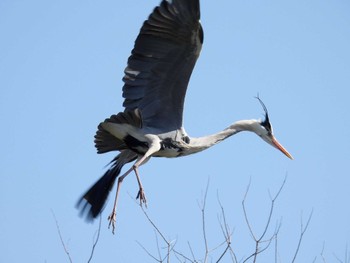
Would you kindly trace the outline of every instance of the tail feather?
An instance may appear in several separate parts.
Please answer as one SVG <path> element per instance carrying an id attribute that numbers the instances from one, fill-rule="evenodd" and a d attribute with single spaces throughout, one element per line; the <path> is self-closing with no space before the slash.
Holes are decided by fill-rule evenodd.
<path id="1" fill-rule="evenodd" d="M 111 117 L 106 119 L 98 125 L 98 129 L 96 133 L 94 142 L 98 153 L 105 153 L 110 151 L 121 150 L 127 149 L 127 148 L 122 138 L 118 138 L 111 134 L 106 130 L 104 129 L 102 124 L 105 123 L 130 124 L 129 125 L 139 128 L 142 126 L 140 114 L 137 109 L 132 111 L 120 112 L 116 115 L 112 115 Z"/>
<path id="2" fill-rule="evenodd" d="M 108 197 L 109 193 L 113 186 L 116 179 L 119 175 L 122 168 L 125 164 L 133 161 L 137 158 L 137 154 L 129 150 L 123 150 L 120 154 L 113 159 L 110 167 L 100 179 L 80 198 L 77 204 L 77 207 L 80 211 L 80 215 L 82 216 L 86 215 L 87 220 L 92 220 L 98 216 L 101 212 L 105 204 Z"/>

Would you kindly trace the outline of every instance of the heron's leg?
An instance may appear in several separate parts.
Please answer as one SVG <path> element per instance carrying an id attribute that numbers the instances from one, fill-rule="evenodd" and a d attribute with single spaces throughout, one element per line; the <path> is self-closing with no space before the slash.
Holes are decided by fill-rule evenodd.
<path id="1" fill-rule="evenodd" d="M 133 166 L 133 169 L 135 173 L 139 186 L 139 191 L 136 198 L 140 198 L 140 205 L 145 204 L 146 208 L 147 206 L 147 202 L 143 187 L 139 176 L 138 170 L 139 166 L 140 166 L 144 164 L 150 159 L 151 155 L 160 150 L 161 146 L 159 137 L 155 135 L 146 135 L 145 137 L 149 140 L 149 144 L 150 146 L 148 150 L 145 154 L 144 156 L 137 160 Z"/>
<path id="2" fill-rule="evenodd" d="M 150 158 L 151 157 L 146 157 L 148 158 L 142 158 L 137 162 L 133 165 L 133 169 L 135 173 L 136 177 L 139 187 L 139 191 L 136 198 L 137 200 L 139 197 L 140 201 L 140 205 L 144 204 L 146 207 L 147 209 L 147 202 L 146 197 L 144 191 L 144 189 L 142 185 L 138 171 L 138 167 L 141 165 L 146 163 Z"/>
<path id="3" fill-rule="evenodd" d="M 109 229 L 111 225 L 112 227 L 112 233 L 114 234 L 116 218 L 116 211 L 118 199 L 120 187 L 125 177 L 132 172 L 134 168 L 132 166 L 130 169 L 121 176 L 118 179 L 116 194 L 114 204 L 113 209 L 111 213 L 108 217 L 109 223 Z"/>

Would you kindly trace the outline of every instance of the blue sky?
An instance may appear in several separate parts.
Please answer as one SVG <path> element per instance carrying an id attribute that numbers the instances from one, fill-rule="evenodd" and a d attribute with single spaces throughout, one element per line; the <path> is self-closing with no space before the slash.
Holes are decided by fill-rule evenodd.
<path id="1" fill-rule="evenodd" d="M 244 220 L 241 204 L 247 185 L 251 181 L 247 207 L 253 228 L 259 233 L 263 229 L 270 203 L 269 192 L 276 193 L 287 174 L 287 181 L 275 205 L 272 227 L 282 219 L 278 240 L 279 256 L 283 262 L 290 262 L 299 238 L 301 220 L 305 223 L 312 209 L 313 215 L 299 254 L 299 262 L 322 262 L 321 251 L 328 262 L 335 262 L 335 254 L 343 261 L 350 234 L 349 150 L 350 46 L 350 2 L 337 0 L 283 1 L 203 1 L 201 5 L 201 19 L 205 33 L 203 49 L 191 79 L 185 105 L 185 128 L 191 136 L 206 135 L 222 129 L 237 120 L 264 117 L 261 107 L 254 97 L 258 92 L 268 108 L 276 136 L 296 159 L 291 161 L 253 134 L 241 133 L 202 153 L 184 158 L 172 159 L 151 159 L 140 171 L 149 204 L 148 212 L 166 237 L 177 242 L 176 248 L 189 256 L 188 241 L 199 259 L 205 254 L 199 206 L 209 178 L 206 214 L 207 233 L 210 247 L 214 247 L 223 240 L 218 219 L 219 210 L 217 192 L 225 209 L 227 222 L 234 231 L 232 245 L 239 259 L 252 253 L 254 245 Z M 121 93 L 123 70 L 140 27 L 158 1 L 0 1 L 0 108 L 2 151 L 0 170 L 0 232 L 0 262 L 68 262 L 58 235 L 52 210 L 58 220 L 63 238 L 74 262 L 86 262 L 99 223 L 88 224 L 79 217 L 74 205 L 82 193 L 103 174 L 105 166 L 115 154 L 97 155 L 92 140 L 99 122 L 122 109 Z M 95 252 L 94 262 L 105 262 L 112 259 L 118 262 L 154 262 L 136 242 L 140 243 L 153 253 L 158 254 L 154 231 L 134 200 L 138 189 L 135 178 L 132 174 L 122 185 L 115 236 L 107 228 L 107 218 L 112 206 L 111 197 L 102 216 L 101 236 Z M 260 259 L 266 262 L 271 260 L 273 252 L 269 252 Z"/>

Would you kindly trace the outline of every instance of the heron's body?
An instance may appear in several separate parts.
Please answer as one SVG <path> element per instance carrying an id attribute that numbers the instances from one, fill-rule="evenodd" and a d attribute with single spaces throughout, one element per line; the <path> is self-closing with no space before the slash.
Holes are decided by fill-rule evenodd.
<path id="1" fill-rule="evenodd" d="M 95 142 L 99 153 L 102 153 L 106 151 L 102 144 L 103 140 L 103 133 L 115 142 L 108 141 L 108 145 L 119 145 L 117 150 L 123 150 L 127 149 L 132 150 L 136 154 L 142 156 L 146 154 L 153 139 L 158 144 L 159 150 L 153 153 L 151 157 L 164 157 L 171 158 L 185 156 L 199 152 L 204 150 L 241 131 L 248 131 L 253 129 L 255 125 L 260 125 L 260 121 L 256 120 L 248 120 L 238 121 L 229 127 L 218 133 L 211 135 L 197 138 L 189 137 L 186 133 L 183 128 L 173 131 L 159 134 L 145 133 L 143 129 L 129 124 L 114 122 L 110 119 L 107 119 L 104 123 L 100 124 Z M 125 116 L 125 113 L 119 113 L 119 115 Z M 120 146 L 120 141 L 122 141 L 123 146 Z M 139 116 L 139 114 L 132 113 L 136 116 Z M 108 152 L 112 149 L 108 148 Z"/>
<path id="2" fill-rule="evenodd" d="M 199 20 L 200 18 L 199 0 L 163 0 L 159 6 L 155 8 L 141 28 L 125 70 L 123 92 L 125 110 L 100 123 L 95 138 L 95 143 L 98 153 L 103 153 L 111 151 L 120 151 L 119 155 L 113 160 L 110 168 L 85 194 L 80 201 L 83 205 L 82 211 L 88 210 L 88 217 L 93 218 L 100 213 L 116 178 L 119 177 L 117 192 L 117 197 L 121 182 L 131 171 L 135 170 L 140 188 L 139 195 L 141 203 L 146 201 L 138 174 L 138 167 L 153 157 L 178 157 L 196 153 L 204 150 L 241 131 L 250 131 L 255 133 L 268 143 L 280 150 L 290 158 L 293 158 L 277 141 L 273 135 L 266 108 L 260 100 L 266 114 L 264 121 L 256 120 L 244 120 L 235 122 L 227 128 L 217 133 L 207 136 L 196 138 L 189 137 L 185 131 L 183 123 L 183 111 L 186 92 L 191 74 L 201 50 L 203 41 L 203 30 Z M 124 165 L 136 160 L 134 164 L 123 176 L 118 175 Z M 111 222 L 115 221 L 115 208 L 110 218 Z"/>

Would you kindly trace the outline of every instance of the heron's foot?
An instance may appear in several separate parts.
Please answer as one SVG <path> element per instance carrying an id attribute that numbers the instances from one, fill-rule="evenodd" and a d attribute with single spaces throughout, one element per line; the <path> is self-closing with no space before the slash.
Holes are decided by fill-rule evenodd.
<path id="1" fill-rule="evenodd" d="M 116 213 L 114 209 L 111 214 L 108 216 L 109 224 L 108 228 L 110 228 L 112 225 L 112 233 L 115 234 L 115 229 L 116 217 Z"/>
<path id="2" fill-rule="evenodd" d="M 146 198 L 145 193 L 142 187 L 141 186 L 137 195 L 136 199 L 139 199 L 140 201 L 140 206 L 142 206 L 144 204 L 147 209 L 147 202 Z"/>

